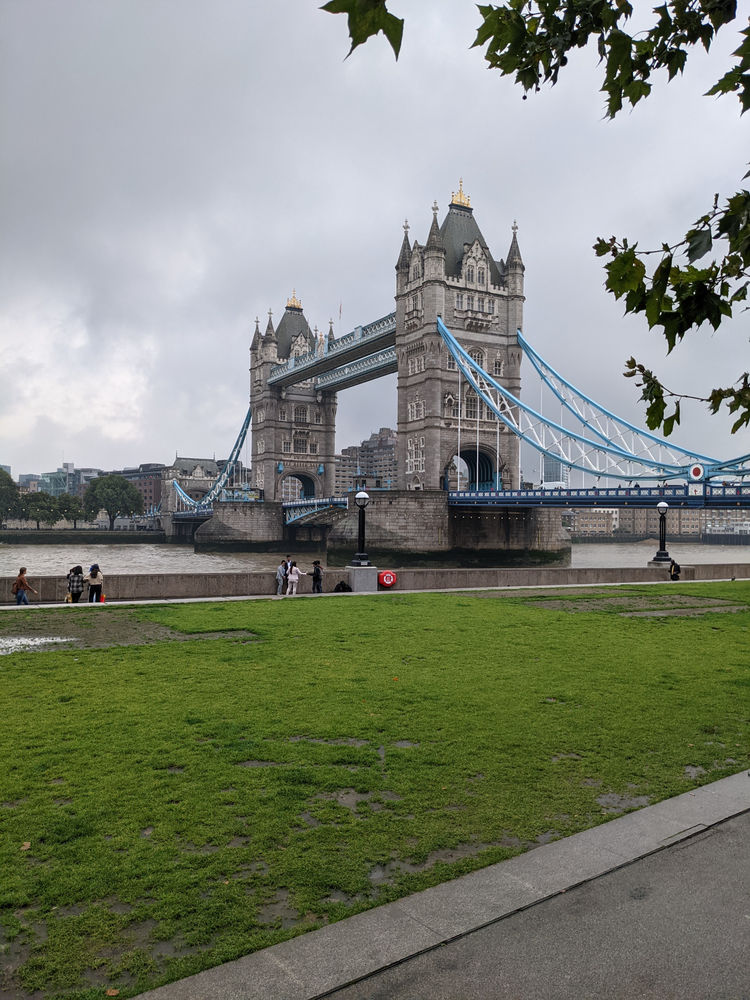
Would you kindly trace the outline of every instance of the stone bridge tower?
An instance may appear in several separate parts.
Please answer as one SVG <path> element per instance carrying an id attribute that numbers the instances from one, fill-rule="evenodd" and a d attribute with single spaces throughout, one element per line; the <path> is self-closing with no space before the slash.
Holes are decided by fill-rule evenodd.
<path id="1" fill-rule="evenodd" d="M 268 384 L 273 367 L 293 356 L 300 356 L 323 348 L 323 334 L 311 331 L 300 303 L 293 291 L 278 327 L 274 329 L 271 311 L 264 335 L 260 333 L 258 319 L 250 348 L 251 396 L 252 418 L 251 427 L 253 486 L 264 491 L 265 500 L 280 501 L 307 497 L 332 495 L 334 483 L 335 426 L 337 399 L 335 392 L 316 391 L 311 379 L 287 388 L 279 388 Z"/>
<path id="2" fill-rule="evenodd" d="M 438 206 L 433 204 L 433 220 L 425 246 L 410 242 L 407 223 L 396 269 L 396 343 L 398 367 L 398 487 L 409 491 L 457 488 L 460 471 L 462 488 L 519 488 L 519 439 L 496 420 L 466 381 L 461 379 L 459 404 L 459 373 L 435 326 L 438 315 L 485 371 L 519 397 L 521 353 L 515 332 L 522 327 L 524 292 L 524 267 L 518 245 L 515 224 L 506 260 L 494 260 L 460 184 L 441 226 L 437 222 Z"/>

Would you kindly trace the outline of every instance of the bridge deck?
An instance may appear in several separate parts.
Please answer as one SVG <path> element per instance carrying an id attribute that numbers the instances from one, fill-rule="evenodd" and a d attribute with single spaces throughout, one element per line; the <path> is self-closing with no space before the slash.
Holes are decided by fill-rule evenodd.
<path id="1" fill-rule="evenodd" d="M 448 506 L 497 507 L 600 507 L 607 508 L 627 506 L 631 507 L 648 508 L 663 500 L 670 505 L 697 508 L 721 508 L 750 507 L 750 486 L 713 486 L 701 483 L 664 486 L 554 490 L 519 490 L 453 491 L 448 494 Z"/>

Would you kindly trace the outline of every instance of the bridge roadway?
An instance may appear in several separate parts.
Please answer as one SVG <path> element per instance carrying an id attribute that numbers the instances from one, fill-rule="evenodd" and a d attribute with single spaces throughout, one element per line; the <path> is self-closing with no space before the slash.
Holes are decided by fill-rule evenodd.
<path id="1" fill-rule="evenodd" d="M 391 313 L 365 326 L 355 328 L 352 332 L 336 340 L 326 341 L 322 353 L 314 352 L 298 357 L 291 356 L 287 361 L 272 368 L 268 383 L 278 387 L 285 387 L 315 378 L 315 388 L 339 391 L 383 375 L 397 372 L 397 365 L 395 348 L 396 328 L 395 313 Z"/>
<path id="2" fill-rule="evenodd" d="M 671 506 L 695 508 L 727 508 L 750 507 L 750 485 L 729 485 L 715 486 L 700 482 L 696 483 L 642 487 L 634 486 L 613 488 L 559 489 L 452 491 L 448 493 L 448 505 L 460 507 L 597 507 L 608 508 L 625 506 L 647 508 L 663 500 Z"/>

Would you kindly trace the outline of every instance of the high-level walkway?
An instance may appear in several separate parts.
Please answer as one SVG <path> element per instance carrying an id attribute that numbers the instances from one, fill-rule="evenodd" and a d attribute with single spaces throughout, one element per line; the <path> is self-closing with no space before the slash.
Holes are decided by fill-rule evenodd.
<path id="1" fill-rule="evenodd" d="M 328 997 L 345 1000 L 615 1000 L 748 1000 L 750 985 L 750 772 L 744 771 L 471 874 L 145 994 L 141 1000 L 305 1000 Z"/>

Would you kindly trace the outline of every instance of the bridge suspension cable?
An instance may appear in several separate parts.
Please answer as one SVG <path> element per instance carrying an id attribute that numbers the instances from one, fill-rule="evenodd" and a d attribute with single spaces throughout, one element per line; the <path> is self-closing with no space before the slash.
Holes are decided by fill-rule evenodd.
<path id="1" fill-rule="evenodd" d="M 627 480 L 664 481 L 674 479 L 700 480 L 723 474 L 750 475 L 749 456 L 724 462 L 672 444 L 619 418 L 575 388 L 541 358 L 518 331 L 518 343 L 541 377 L 577 423 L 577 430 L 571 430 L 539 413 L 516 397 L 485 371 L 459 343 L 438 317 L 438 330 L 460 372 L 477 395 L 504 426 L 542 453 L 570 467 L 595 476 Z"/>
<path id="2" fill-rule="evenodd" d="M 252 408 L 249 406 L 239 433 L 229 457 L 217 478 L 206 495 L 199 500 L 189 496 L 175 479 L 173 485 L 179 499 L 185 507 L 197 511 L 210 510 L 214 501 L 219 498 L 221 494 L 234 474 L 251 421 L 252 413 Z"/>

